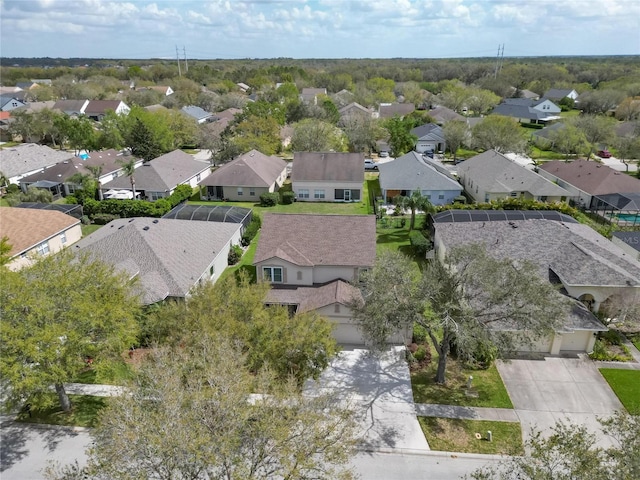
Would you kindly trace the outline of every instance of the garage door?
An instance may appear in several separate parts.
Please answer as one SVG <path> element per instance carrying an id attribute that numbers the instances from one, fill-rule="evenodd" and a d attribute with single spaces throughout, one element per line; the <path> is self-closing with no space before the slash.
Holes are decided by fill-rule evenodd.
<path id="1" fill-rule="evenodd" d="M 333 331 L 334 337 L 339 344 L 348 345 L 364 345 L 365 343 L 361 333 L 355 325 L 343 323 L 335 323 L 335 327 Z"/>
<path id="2" fill-rule="evenodd" d="M 562 336 L 561 351 L 576 351 L 585 352 L 587 349 L 589 341 L 593 334 L 589 331 L 575 331 L 577 332 L 563 334 Z"/>
<path id="3" fill-rule="evenodd" d="M 552 337 L 546 337 L 537 340 L 531 344 L 523 344 L 518 347 L 516 351 L 523 352 L 549 353 L 551 350 L 552 341 Z"/>

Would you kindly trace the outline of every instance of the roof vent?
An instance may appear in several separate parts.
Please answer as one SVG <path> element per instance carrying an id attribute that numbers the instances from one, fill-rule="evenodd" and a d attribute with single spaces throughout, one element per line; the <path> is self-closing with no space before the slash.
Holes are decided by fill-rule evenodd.
<path id="1" fill-rule="evenodd" d="M 124 225 L 122 225 L 117 228 L 120 229 L 124 228 Z"/>
<path id="2" fill-rule="evenodd" d="M 144 232 L 145 231 L 149 230 L 150 227 L 148 226 L 144 226 L 146 227 L 143 227 Z"/>
<path id="3" fill-rule="evenodd" d="M 131 218 L 129 221 L 129 223 L 133 222 L 135 219 L 136 218 Z"/>
<path id="4" fill-rule="evenodd" d="M 158 219 L 154 219 L 152 223 L 156 224 L 160 222 L 159 221 Z"/>

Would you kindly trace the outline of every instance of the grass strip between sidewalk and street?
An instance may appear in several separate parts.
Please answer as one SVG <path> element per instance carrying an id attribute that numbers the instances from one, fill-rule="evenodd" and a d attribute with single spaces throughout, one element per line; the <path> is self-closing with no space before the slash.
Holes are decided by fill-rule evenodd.
<path id="1" fill-rule="evenodd" d="M 524 451 L 522 441 L 521 427 L 519 423 L 490 421 L 454 419 L 429 417 L 419 417 L 418 420 L 431 449 L 437 451 L 488 454 L 521 455 Z M 492 441 L 487 440 L 487 431 L 492 431 Z M 481 438 L 477 439 L 478 433 Z"/>
<path id="2" fill-rule="evenodd" d="M 600 368 L 599 370 L 629 414 L 636 415 L 640 415 L 640 370 L 632 370 L 608 368 Z"/>

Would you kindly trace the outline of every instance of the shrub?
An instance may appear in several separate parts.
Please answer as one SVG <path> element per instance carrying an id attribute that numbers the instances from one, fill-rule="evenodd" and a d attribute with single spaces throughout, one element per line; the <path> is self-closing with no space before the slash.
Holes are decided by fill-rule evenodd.
<path id="1" fill-rule="evenodd" d="M 416 351 L 413 355 L 416 361 L 420 362 L 424 360 L 426 358 L 427 354 L 427 350 L 425 345 L 420 345 Z"/>
<path id="2" fill-rule="evenodd" d="M 294 202 L 295 198 L 295 193 L 291 191 L 287 191 L 282 193 L 282 204 L 287 205 L 291 204 Z"/>
<path id="3" fill-rule="evenodd" d="M 275 206 L 278 204 L 279 198 L 279 194 L 277 193 L 271 193 L 267 192 L 260 195 L 260 205 L 263 207 L 270 207 Z"/>
<path id="4" fill-rule="evenodd" d="M 454 203 L 466 204 L 466 197 L 463 195 L 459 195 L 461 196 L 456 196 L 454 199 Z"/>
<path id="5" fill-rule="evenodd" d="M 17 193 L 21 190 L 20 189 L 19 185 L 15 184 L 12 183 L 7 186 L 6 193 L 8 194 L 12 194 Z"/>
<path id="6" fill-rule="evenodd" d="M 422 325 L 416 324 L 415 323 L 413 330 L 413 342 L 418 343 L 416 344 L 423 343 L 427 340 L 427 335 L 428 337 L 427 331 Z"/>
<path id="7" fill-rule="evenodd" d="M 242 256 L 243 252 L 242 248 L 238 245 L 231 245 L 228 256 L 228 264 L 230 265 L 234 265 L 239 262 Z"/>
<path id="8" fill-rule="evenodd" d="M 70 195 L 65 198 L 65 203 L 68 204 L 77 204 L 79 203 L 77 198 L 74 196 Z"/>
<path id="9" fill-rule="evenodd" d="M 248 246 L 251 242 L 259 230 L 261 226 L 261 216 L 254 214 L 250 223 L 245 229 L 241 239 L 241 244 L 244 246 Z"/>
<path id="10" fill-rule="evenodd" d="M 193 188 L 189 185 L 178 185 L 174 191 L 167 199 L 170 204 L 171 208 L 172 208 L 184 201 L 189 199 L 193 193 Z"/>
<path id="11" fill-rule="evenodd" d="M 416 255 L 424 256 L 430 246 L 430 243 L 420 231 L 414 230 L 410 232 L 409 237 L 410 243 Z"/>
<path id="12" fill-rule="evenodd" d="M 81 219 L 80 219 L 82 224 L 85 225 L 89 225 L 91 222 L 88 216 L 86 215 L 82 215 Z"/>
<path id="13" fill-rule="evenodd" d="M 93 216 L 93 222 L 98 225 L 105 225 L 115 219 L 120 218 L 118 215 L 100 213 Z"/>

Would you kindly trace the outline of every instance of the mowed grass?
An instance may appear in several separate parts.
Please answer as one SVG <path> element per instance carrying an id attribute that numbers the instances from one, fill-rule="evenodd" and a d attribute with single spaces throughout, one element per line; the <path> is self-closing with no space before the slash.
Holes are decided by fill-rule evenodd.
<path id="1" fill-rule="evenodd" d="M 490 454 L 521 455 L 524 451 L 522 441 L 521 427 L 519 423 L 470 420 L 438 418 L 430 417 L 418 417 L 419 423 L 428 442 L 431 450 L 440 451 L 469 453 Z M 491 443 L 487 439 L 487 431 L 491 431 L 493 436 Z M 476 433 L 480 434 L 483 438 L 477 439 Z"/>
<path id="2" fill-rule="evenodd" d="M 412 372 L 411 378 L 415 403 L 421 403 L 479 407 L 514 408 L 510 398 L 495 365 L 485 370 L 463 368 L 457 360 L 449 359 L 447 363 L 446 382 L 443 386 L 434 382 L 437 366 L 437 356 L 434 356 L 430 364 L 422 370 Z M 470 375 L 473 376 L 472 387 L 473 392 L 477 393 L 477 397 L 465 395 L 466 384 Z"/>
<path id="3" fill-rule="evenodd" d="M 640 370 L 635 370 L 601 368 L 599 370 L 629 414 L 636 415 L 640 415 Z"/>
<path id="4" fill-rule="evenodd" d="M 250 282 L 255 282 L 257 279 L 255 266 L 252 265 L 260 235 L 260 232 L 258 232 L 247 249 L 244 253 L 240 261 L 236 264 L 227 268 L 220 277 L 221 280 L 226 278 L 231 275 L 236 275 L 244 271 L 248 276 Z"/>
<path id="5" fill-rule="evenodd" d="M 121 385 L 132 378 L 134 374 L 131 365 L 123 360 L 119 361 L 111 361 L 100 366 L 100 368 L 91 367 L 86 369 L 74 378 L 73 377 L 72 383 L 94 384 Z"/>
<path id="6" fill-rule="evenodd" d="M 401 217 L 386 217 L 388 222 L 386 227 L 383 227 L 379 220 L 377 226 L 377 232 L 376 249 L 378 254 L 385 249 L 397 250 L 410 256 L 412 255 L 412 251 L 409 240 L 409 219 L 406 217 L 406 222 L 404 227 L 401 226 Z"/>
<path id="7" fill-rule="evenodd" d="M 295 202 L 289 205 L 278 205 L 271 207 L 262 207 L 259 203 L 249 202 L 233 202 L 197 201 L 189 201 L 188 203 L 192 205 L 211 205 L 234 206 L 251 209 L 261 215 L 268 212 L 277 213 L 318 214 L 364 215 L 368 214 L 368 209 L 366 201 L 343 203 L 319 202 Z"/>
<path id="8" fill-rule="evenodd" d="M 52 398 L 50 403 L 54 406 L 39 408 L 31 408 L 31 417 L 26 410 L 17 415 L 16 420 L 20 422 L 57 425 L 88 427 L 92 427 L 96 426 L 97 418 L 99 411 L 107 405 L 108 398 L 85 395 L 69 395 L 72 406 L 71 412 L 67 413 L 60 408 L 57 395 L 51 393 Z"/>
<path id="9" fill-rule="evenodd" d="M 82 236 L 84 237 L 96 231 L 102 227 L 104 225 L 89 224 L 91 225 L 81 225 Z"/>

